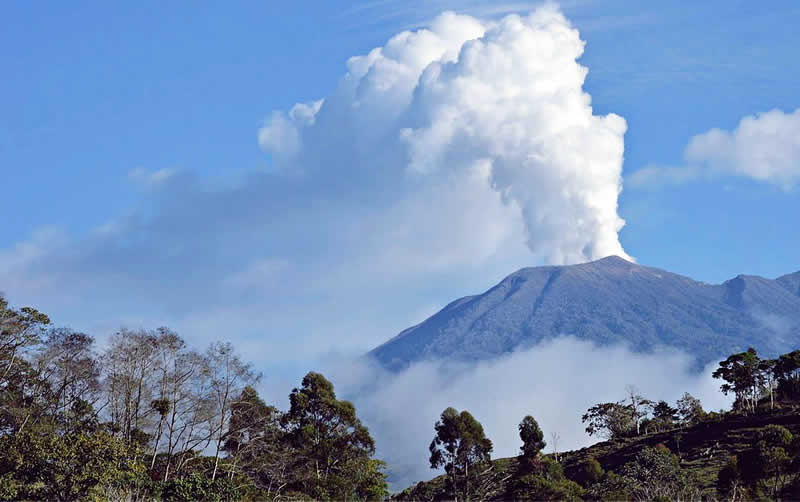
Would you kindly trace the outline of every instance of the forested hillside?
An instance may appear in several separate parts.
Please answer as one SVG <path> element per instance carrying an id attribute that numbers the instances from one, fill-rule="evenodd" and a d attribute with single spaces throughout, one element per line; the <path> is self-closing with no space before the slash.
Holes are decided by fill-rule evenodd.
<path id="1" fill-rule="evenodd" d="M 176 333 L 164 327 L 150 331 L 119 331 L 101 351 L 90 335 L 52 326 L 49 317 L 33 308 L 14 309 L 0 297 L 0 500 L 383 500 L 389 496 L 384 470 L 392 468 L 374 457 L 376 444 L 351 403 L 337 398 L 333 384 L 319 373 L 309 372 L 289 395 L 289 409 L 283 412 L 263 401 L 255 390 L 261 375 L 238 356 L 233 345 L 217 341 L 201 352 L 193 349 Z M 606 440 L 578 451 L 558 452 L 558 435 L 546 436 L 533 416 L 524 416 L 519 424 L 520 454 L 513 458 L 492 460 L 493 443 L 478 419 L 467 410 L 445 409 L 431 428 L 429 467 L 446 474 L 393 495 L 394 500 L 605 500 L 798 499 L 800 491 L 800 349 L 769 360 L 751 349 L 728 356 L 713 374 L 720 382 L 720 391 L 734 396 L 733 410 L 705 411 L 698 399 L 686 393 L 673 405 L 628 386 L 626 400 L 593 404 L 582 417 L 588 435 Z"/>
<path id="2" fill-rule="evenodd" d="M 491 443 L 477 426 L 453 425 L 453 416 L 473 418 L 465 411 L 445 410 L 436 428 L 437 436 L 431 446 L 431 467 L 440 465 L 438 447 L 441 441 L 453 447 L 446 474 L 415 485 L 392 497 L 397 500 L 450 500 L 454 499 L 511 500 L 800 500 L 800 350 L 785 354 L 774 360 L 761 359 L 753 349 L 729 356 L 713 375 L 721 380 L 721 391 L 735 395 L 734 409 L 705 412 L 699 400 L 686 393 L 674 406 L 662 401 L 655 401 L 641 395 L 635 387 L 626 388 L 628 396 L 624 401 L 593 405 L 582 417 L 587 433 L 607 440 L 576 451 L 558 452 L 556 435 L 552 437 L 551 453 L 545 454 L 545 435 L 532 416 L 525 417 L 518 427 L 522 444 L 518 457 L 490 460 Z"/>
<path id="3" fill-rule="evenodd" d="M 239 357 L 230 343 L 214 342 L 203 352 L 192 350 L 182 338 L 165 327 L 150 331 L 121 331 L 113 336 L 107 349 L 98 352 L 92 336 L 51 326 L 48 316 L 32 308 L 13 309 L 0 296 L 0 500 L 80 500 L 233 500 L 320 499 L 381 500 L 387 493 L 383 462 L 373 458 L 375 443 L 350 402 L 338 400 L 332 384 L 321 374 L 310 372 L 290 394 L 290 410 L 283 412 L 264 402 L 254 388 L 261 375 Z"/>

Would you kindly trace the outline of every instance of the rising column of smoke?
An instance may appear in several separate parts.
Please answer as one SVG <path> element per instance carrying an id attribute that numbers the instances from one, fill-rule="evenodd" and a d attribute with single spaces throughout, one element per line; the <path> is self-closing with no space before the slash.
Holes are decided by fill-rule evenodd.
<path id="1" fill-rule="evenodd" d="M 405 183 L 432 184 L 450 175 L 456 179 L 486 172 L 487 183 L 509 204 L 519 208 L 525 223 L 525 240 L 533 253 L 551 264 L 579 263 L 613 254 L 627 257 L 617 236 L 624 223 L 617 213 L 617 202 L 620 191 L 625 120 L 616 115 L 594 116 L 589 95 L 582 88 L 587 70 L 577 62 L 585 43 L 556 6 L 546 4 L 526 16 L 510 15 L 495 23 L 449 13 L 441 14 L 428 29 L 401 33 L 367 55 L 350 58 L 348 72 L 333 95 L 312 105 L 299 105 L 287 116 L 275 114 L 260 131 L 260 144 L 280 167 L 323 176 L 341 160 L 366 176 L 385 177 L 395 184 L 400 174 Z"/>

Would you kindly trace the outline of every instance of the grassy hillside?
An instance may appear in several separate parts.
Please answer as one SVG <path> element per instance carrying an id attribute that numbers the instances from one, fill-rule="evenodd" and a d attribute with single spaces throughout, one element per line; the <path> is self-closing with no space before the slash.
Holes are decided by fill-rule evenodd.
<path id="1" fill-rule="evenodd" d="M 719 471 L 723 468 L 731 455 L 740 455 L 757 443 L 759 429 L 771 424 L 782 425 L 794 435 L 800 434 L 800 403 L 784 405 L 772 411 L 763 410 L 758 414 L 746 416 L 731 413 L 723 415 L 713 414 L 704 422 L 682 429 L 678 428 L 663 432 L 643 435 L 638 437 L 601 442 L 585 448 L 560 454 L 560 462 L 568 479 L 577 480 L 579 468 L 584 461 L 591 457 L 597 460 L 605 471 L 617 472 L 626 463 L 634 460 L 645 448 L 663 445 L 680 458 L 680 467 L 693 477 L 704 498 L 717 497 L 715 485 Z M 445 476 L 439 476 L 429 481 L 419 483 L 393 496 L 394 500 L 441 500 L 449 498 L 445 492 Z M 517 459 L 512 457 L 493 460 L 494 478 L 499 485 L 492 490 L 491 499 L 500 500 L 508 493 L 506 485 L 517 468 Z"/>

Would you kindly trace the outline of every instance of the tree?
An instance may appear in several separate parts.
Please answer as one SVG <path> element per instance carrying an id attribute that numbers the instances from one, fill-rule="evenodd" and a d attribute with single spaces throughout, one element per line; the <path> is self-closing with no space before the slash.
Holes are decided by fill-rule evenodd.
<path id="1" fill-rule="evenodd" d="M 719 364 L 719 368 L 713 372 L 712 376 L 726 381 L 719 389 L 726 395 L 732 391 L 736 397 L 734 406 L 747 411 L 755 412 L 760 387 L 759 374 L 760 360 L 755 349 L 751 347 L 747 351 L 731 355 Z"/>
<path id="2" fill-rule="evenodd" d="M 800 350 L 796 350 L 789 353 L 781 355 L 776 362 L 773 371 L 775 377 L 777 381 L 777 389 L 780 396 L 787 399 L 800 399 Z"/>
<path id="3" fill-rule="evenodd" d="M 301 387 L 293 389 L 290 395 L 290 410 L 282 417 L 282 422 L 287 428 L 288 439 L 295 452 L 295 478 L 290 488 L 316 498 L 333 498 L 338 499 L 365 498 L 365 490 L 374 491 L 375 477 L 381 477 L 379 464 L 366 462 L 375 452 L 374 442 L 367 429 L 357 417 L 354 404 L 336 398 L 333 385 L 322 374 L 310 372 L 303 379 Z M 356 466 L 378 469 L 379 474 L 364 477 Z"/>
<path id="4" fill-rule="evenodd" d="M 665 401 L 661 400 L 652 406 L 652 411 L 653 419 L 651 423 L 655 426 L 656 430 L 664 430 L 672 428 L 679 419 L 678 416 L 678 409 L 671 406 Z"/>
<path id="5" fill-rule="evenodd" d="M 214 466 L 211 479 L 215 480 L 219 465 L 220 453 L 227 434 L 230 433 L 230 419 L 235 397 L 242 393 L 243 389 L 254 384 L 260 379 L 260 375 L 255 373 L 249 364 L 242 362 L 234 352 L 233 344 L 227 343 L 215 343 L 210 346 L 206 355 L 207 363 L 206 367 L 210 377 L 210 388 L 216 420 L 212 426 L 212 432 L 215 437 L 214 445 L 215 447 Z"/>
<path id="6" fill-rule="evenodd" d="M 560 462 L 560 453 L 558 448 L 559 442 L 561 438 L 558 432 L 554 431 L 550 434 L 551 439 L 551 443 L 553 452 L 553 456 L 556 462 Z"/>
<path id="7" fill-rule="evenodd" d="M 190 453 L 197 450 L 202 451 L 210 445 L 212 438 L 214 421 L 214 408 L 210 395 L 209 372 L 207 368 L 207 360 L 199 353 L 186 349 L 182 340 L 178 338 L 161 345 L 162 353 L 156 373 L 159 378 L 159 401 L 169 403 L 167 415 L 161 421 L 161 434 L 153 441 L 156 445 L 161 444 L 162 435 L 166 442 L 160 448 L 166 454 L 162 465 L 157 467 L 163 471 L 161 479 L 166 482 L 171 476 L 179 474 L 193 457 Z M 151 409 L 167 409 L 164 405 L 154 406 L 151 401 Z M 156 449 L 150 464 L 156 468 Z"/>
<path id="8" fill-rule="evenodd" d="M 12 309 L 4 297 L 0 294 L 0 386 L 6 380 L 23 350 L 39 343 L 45 327 L 50 324 L 50 319 L 44 314 L 31 307 L 25 307 L 19 310 Z"/>
<path id="9" fill-rule="evenodd" d="M 779 425 L 771 424 L 764 427 L 758 431 L 757 442 L 754 447 L 744 453 L 739 464 L 742 478 L 752 487 L 765 487 L 773 498 L 779 497 L 781 492 L 795 477 L 795 473 L 792 467 L 792 456 L 793 436 L 789 430 Z"/>
<path id="10" fill-rule="evenodd" d="M 485 435 L 482 425 L 466 410 L 460 412 L 449 406 L 442 413 L 435 425 L 436 434 L 429 447 L 430 455 L 429 461 L 432 469 L 444 468 L 448 476 L 456 500 L 461 499 L 466 500 L 470 499 L 470 484 L 477 476 L 476 467 L 490 462 L 490 455 L 493 448 L 492 442 Z M 525 430 L 532 433 L 530 451 L 537 446 L 536 434 L 532 427 Z M 459 476 L 464 479 L 463 484 L 459 485 L 458 480 Z M 520 432 L 521 436 L 523 432 L 521 423 Z"/>
<path id="11" fill-rule="evenodd" d="M 694 424 L 700 421 L 705 416 L 705 412 L 702 407 L 701 401 L 687 392 L 685 392 L 681 398 L 676 402 L 676 407 L 681 426 L 686 426 Z"/>
<path id="12" fill-rule="evenodd" d="M 636 431 L 636 435 L 640 435 L 640 427 L 643 419 L 647 417 L 648 412 L 648 408 L 652 403 L 641 395 L 637 387 L 633 385 L 629 385 L 625 387 L 630 402 L 631 416 Z"/>
<path id="13" fill-rule="evenodd" d="M 542 450 L 546 447 L 546 443 L 544 440 L 544 435 L 537 422 L 532 416 L 528 415 L 518 425 L 520 438 L 524 444 L 521 446 L 520 465 L 526 469 L 531 470 L 533 466 L 538 459 Z"/>
<path id="14" fill-rule="evenodd" d="M 47 382 L 42 379 L 29 361 L 33 348 L 40 344 L 45 329 L 50 323 L 50 318 L 29 306 L 18 310 L 10 308 L 4 297 L 0 294 L 0 433 L 13 433 L 21 431 L 39 416 L 45 414 Z"/>
<path id="15" fill-rule="evenodd" d="M 40 349 L 33 358 L 39 377 L 47 382 L 48 394 L 47 403 L 47 413 L 51 416 L 58 430 L 70 432 L 85 431 L 95 428 L 98 422 L 94 407 L 100 399 L 100 366 L 93 349 L 94 340 L 91 336 L 63 328 L 50 331 Z"/>
<path id="16" fill-rule="evenodd" d="M 588 424 L 585 430 L 591 436 L 597 434 L 607 439 L 615 439 L 627 436 L 631 434 L 634 421 L 634 413 L 631 407 L 620 402 L 612 403 L 600 403 L 593 406 L 582 416 L 582 422 Z"/>
<path id="17" fill-rule="evenodd" d="M 106 368 L 105 386 L 108 399 L 112 429 L 126 441 L 131 442 L 137 433 L 149 428 L 151 419 L 155 411 L 149 404 L 154 400 L 154 380 L 158 337 L 156 333 L 144 330 L 132 331 L 123 328 L 112 336 L 110 345 L 104 355 L 104 364 Z"/>
<path id="18" fill-rule="evenodd" d="M 757 372 L 757 382 L 761 389 L 765 389 L 770 398 L 770 410 L 774 409 L 775 400 L 774 395 L 777 383 L 777 380 L 775 374 L 775 368 L 778 360 L 768 359 L 763 359 L 759 361 Z"/>
<path id="19" fill-rule="evenodd" d="M 238 469 L 245 473 L 266 498 L 273 499 L 281 496 L 284 490 L 292 481 L 291 466 L 295 456 L 295 452 L 289 443 L 286 430 L 281 423 L 282 413 L 274 407 L 264 403 L 253 387 L 247 386 L 232 405 L 229 431 L 223 449 L 228 454 L 229 478 L 233 479 L 234 473 Z"/>

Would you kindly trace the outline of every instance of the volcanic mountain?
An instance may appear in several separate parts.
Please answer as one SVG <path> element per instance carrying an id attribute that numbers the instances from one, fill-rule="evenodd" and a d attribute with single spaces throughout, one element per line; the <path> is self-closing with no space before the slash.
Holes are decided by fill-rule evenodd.
<path id="1" fill-rule="evenodd" d="M 597 261 L 577 265 L 524 268 L 510 275 L 485 293 L 456 300 L 422 323 L 407 329 L 369 353 L 385 367 L 398 370 L 420 360 L 486 360 L 560 336 L 568 335 L 602 345 L 622 343 L 637 351 L 650 351 L 658 347 L 674 347 L 688 352 L 701 365 L 752 346 L 765 356 L 800 348 L 800 271 L 772 280 L 756 276 L 741 275 L 717 285 L 703 283 L 681 275 L 632 263 L 614 255 Z"/>

